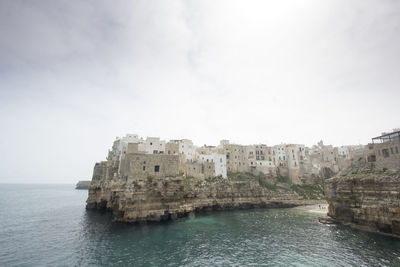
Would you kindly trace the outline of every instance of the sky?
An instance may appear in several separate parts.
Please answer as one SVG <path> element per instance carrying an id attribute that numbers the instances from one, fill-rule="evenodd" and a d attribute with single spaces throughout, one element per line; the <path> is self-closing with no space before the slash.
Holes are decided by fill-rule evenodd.
<path id="1" fill-rule="evenodd" d="M 73 183 L 91 178 L 95 162 L 104 160 L 116 136 L 134 133 L 144 137 L 157 136 L 166 139 L 189 138 L 197 145 L 217 145 L 222 138 L 241 144 L 263 144 L 298 143 L 310 146 L 321 140 L 332 145 L 366 144 L 382 132 L 400 127 L 400 1 L 394 0 L 300 0 L 238 1 L 234 0 L 142 1 L 122 0 L 116 1 L 94 0 L 75 1 L 65 0 L 1 0 L 0 6 L 0 183 Z"/>

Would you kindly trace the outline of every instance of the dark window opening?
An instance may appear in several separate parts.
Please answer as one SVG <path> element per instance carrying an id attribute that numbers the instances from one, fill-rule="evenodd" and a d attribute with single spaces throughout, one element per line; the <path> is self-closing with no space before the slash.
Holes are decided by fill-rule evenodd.
<path id="1" fill-rule="evenodd" d="M 159 165 L 155 165 L 154 170 L 155 172 L 159 172 L 160 166 Z"/>
<path id="2" fill-rule="evenodd" d="M 143 167 L 143 171 L 145 171 L 146 167 L 144 165 Z"/>
<path id="3" fill-rule="evenodd" d="M 382 149 L 382 153 L 385 158 L 389 157 L 389 150 L 387 149 Z"/>

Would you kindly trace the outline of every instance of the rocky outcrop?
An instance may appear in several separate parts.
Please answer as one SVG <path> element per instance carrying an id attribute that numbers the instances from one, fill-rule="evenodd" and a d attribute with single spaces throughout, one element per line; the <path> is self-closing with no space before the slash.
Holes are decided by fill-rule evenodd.
<path id="1" fill-rule="evenodd" d="M 89 189 L 91 182 L 92 181 L 79 181 L 76 185 L 75 189 L 87 189 L 85 190 Z"/>
<path id="2" fill-rule="evenodd" d="M 314 204 L 319 201 L 303 200 L 292 190 L 278 190 L 272 191 L 263 187 L 256 181 L 251 180 L 243 181 L 235 181 L 221 178 L 207 179 L 201 179 L 176 177 L 137 179 L 127 180 L 118 178 L 107 180 L 93 180 L 89 190 L 89 196 L 87 202 L 87 209 L 102 209 L 112 211 L 116 221 L 130 222 L 167 220 L 185 216 L 193 212 L 208 210 L 226 210 L 265 207 L 290 207 L 308 204 Z"/>
<path id="3" fill-rule="evenodd" d="M 326 180 L 325 187 L 325 193 L 329 204 L 328 215 L 338 222 L 352 227 L 361 230 L 369 231 L 400 238 L 400 172 L 375 172 L 368 169 L 363 170 L 354 170 L 346 173 L 340 174 L 333 178 Z"/>

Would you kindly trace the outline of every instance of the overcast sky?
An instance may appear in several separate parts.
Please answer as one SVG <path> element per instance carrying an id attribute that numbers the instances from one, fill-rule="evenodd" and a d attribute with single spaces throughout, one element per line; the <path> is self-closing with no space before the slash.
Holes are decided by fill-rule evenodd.
<path id="1" fill-rule="evenodd" d="M 0 8 L 0 182 L 53 183 L 73 183 L 91 178 L 94 163 L 104 159 L 116 136 L 134 132 L 142 136 L 159 136 L 164 139 L 190 138 L 198 145 L 217 145 L 221 138 L 244 144 L 263 143 L 272 145 L 284 142 L 311 145 L 322 139 L 328 145 L 365 144 L 380 133 L 400 126 L 400 1 L 332 0 L 276 1 L 148 1 L 99 1 L 41 0 L 35 1 L 1 0 Z"/>

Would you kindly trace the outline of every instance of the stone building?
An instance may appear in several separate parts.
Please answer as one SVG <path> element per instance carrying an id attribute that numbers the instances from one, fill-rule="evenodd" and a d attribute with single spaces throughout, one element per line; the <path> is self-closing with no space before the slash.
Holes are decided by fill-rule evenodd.
<path id="1" fill-rule="evenodd" d="M 155 177 L 175 177 L 179 175 L 179 155 L 152 154 L 130 153 L 123 158 L 121 165 L 120 174 L 121 172 L 121 178 L 130 179 L 139 179 Z"/>
<path id="2" fill-rule="evenodd" d="M 174 142 L 170 142 L 172 141 L 165 143 L 165 154 L 170 155 L 177 155 L 181 154 L 179 152 L 179 144 Z"/>
<path id="3" fill-rule="evenodd" d="M 242 145 L 232 144 L 223 144 L 223 149 L 226 155 L 227 165 L 227 172 L 233 172 L 231 173 L 240 172 L 248 172 L 249 170 L 248 158 L 247 153 L 247 147 Z"/>
<path id="4" fill-rule="evenodd" d="M 369 148 L 375 152 L 368 155 L 368 161 L 374 162 L 376 168 L 382 170 L 386 169 L 391 170 L 400 170 L 400 130 L 396 128 L 393 132 L 389 133 L 384 133 L 380 136 L 376 137 L 372 139 L 372 144 L 369 144 Z"/>
<path id="5" fill-rule="evenodd" d="M 196 148 L 191 140 L 187 139 L 173 140 L 166 142 L 157 137 L 149 137 L 145 140 L 134 134 L 128 134 L 124 137 L 115 139 L 112 148 L 108 153 L 107 161 L 97 165 L 96 176 L 103 172 L 107 179 L 120 178 L 130 178 L 161 177 L 181 175 L 192 177 L 206 178 L 220 176 L 226 178 L 228 173 L 245 172 L 251 172 L 257 175 L 261 173 L 271 175 L 278 175 L 288 177 L 294 184 L 301 183 L 314 184 L 322 177 L 328 178 L 326 173 L 333 174 L 358 160 L 366 158 L 380 168 L 390 169 L 399 165 L 398 157 L 400 148 L 398 144 L 400 130 L 373 139 L 373 143 L 368 146 L 349 146 L 333 147 L 329 145 L 324 145 L 322 141 L 310 148 L 297 144 L 283 144 L 270 147 L 264 144 L 248 145 L 230 144 L 228 140 L 222 140 L 218 146 L 204 146 Z"/>
<path id="6" fill-rule="evenodd" d="M 300 168 L 303 163 L 304 165 L 304 162 L 306 158 L 305 150 L 305 146 L 304 145 L 294 144 L 290 144 L 286 145 L 286 152 L 287 166 L 290 180 L 295 184 L 300 184 L 301 182 L 301 177 L 305 175 L 304 170 L 305 172 L 305 168 Z"/>
<path id="7" fill-rule="evenodd" d="M 214 177 L 215 177 L 215 164 L 212 162 L 208 162 L 188 161 L 186 165 L 186 177 L 191 178 L 189 177 L 193 177 L 203 179 Z"/>
<path id="8" fill-rule="evenodd" d="M 277 167 L 287 167 L 286 150 L 286 145 L 284 144 L 280 144 L 282 145 L 277 145 L 273 146 L 272 151 L 272 153 L 274 157 L 274 162 Z"/>
<path id="9" fill-rule="evenodd" d="M 250 171 L 255 174 L 261 173 L 268 174 L 275 174 L 275 164 L 274 157 L 272 154 L 272 149 L 266 145 L 264 144 L 259 144 L 257 145 L 251 145 L 247 146 L 248 163 Z"/>
<path id="10" fill-rule="evenodd" d="M 213 176 L 214 177 L 218 176 L 222 176 L 223 178 L 227 178 L 227 170 L 226 155 L 224 154 L 213 153 L 208 155 L 204 154 L 198 155 L 198 158 L 200 162 L 205 163 L 212 163 L 214 171 Z"/>
<path id="11" fill-rule="evenodd" d="M 170 140 L 171 144 L 172 143 L 178 144 L 179 150 L 179 154 L 184 155 L 185 159 L 190 161 L 195 159 L 195 148 L 192 141 L 188 139 L 179 139 L 174 140 Z"/>

